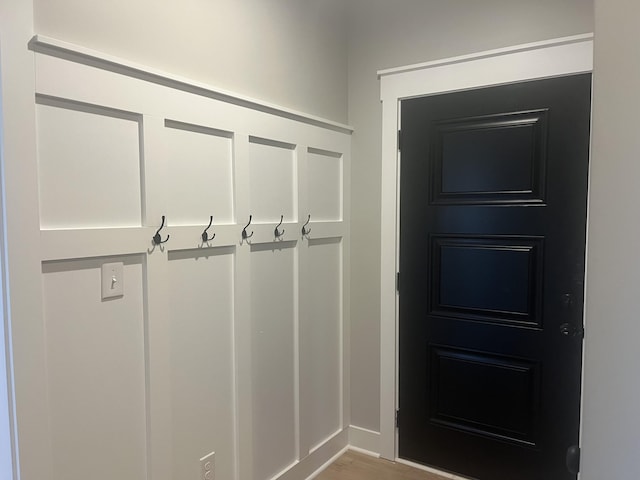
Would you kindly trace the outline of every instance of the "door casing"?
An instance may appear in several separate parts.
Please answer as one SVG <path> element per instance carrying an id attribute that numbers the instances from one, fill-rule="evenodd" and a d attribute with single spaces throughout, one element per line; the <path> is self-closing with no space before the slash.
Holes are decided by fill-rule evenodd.
<path id="1" fill-rule="evenodd" d="M 391 460 L 398 460 L 398 445 L 395 418 L 398 401 L 398 293 L 396 289 L 396 275 L 399 263 L 399 238 L 400 158 L 398 150 L 398 131 L 400 127 L 400 101 L 408 98 L 452 92 L 538 79 L 593 72 L 593 34 L 584 34 L 483 52 L 420 64 L 379 71 L 381 83 L 382 118 L 381 243 L 380 313 L 381 343 L 380 358 L 381 378 L 380 401 L 380 427 L 379 450 L 381 457 Z"/>

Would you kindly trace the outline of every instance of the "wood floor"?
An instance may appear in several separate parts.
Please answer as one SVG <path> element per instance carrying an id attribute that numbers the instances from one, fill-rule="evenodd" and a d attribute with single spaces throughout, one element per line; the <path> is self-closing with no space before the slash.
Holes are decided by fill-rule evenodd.
<path id="1" fill-rule="evenodd" d="M 440 476 L 400 464 L 381 459 L 377 459 L 363 454 L 352 451 L 348 451 L 339 458 L 328 468 L 315 478 L 315 480 L 447 480 Z"/>

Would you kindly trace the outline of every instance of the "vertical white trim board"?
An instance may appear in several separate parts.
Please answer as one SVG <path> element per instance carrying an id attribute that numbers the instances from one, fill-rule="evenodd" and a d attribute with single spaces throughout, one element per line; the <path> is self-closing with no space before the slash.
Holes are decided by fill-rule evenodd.
<path id="1" fill-rule="evenodd" d="M 14 424 L 12 429 L 14 453 L 14 479 L 39 478 L 43 480 L 51 480 L 50 427 L 47 412 L 45 336 L 42 314 L 41 262 L 39 258 L 40 246 L 38 223 L 37 170 L 35 134 L 36 130 L 35 110 L 33 106 L 35 74 L 33 55 L 26 46 L 33 33 L 33 0 L 1 0 L 0 5 L 0 43 L 2 50 L 0 58 L 1 96 L 3 123 L 2 162 L 4 242 L 4 276 L 6 290 L 5 307 L 10 331 L 13 383 Z"/>
<path id="2" fill-rule="evenodd" d="M 593 35 L 587 34 L 485 52 L 379 72 L 381 80 L 382 124 L 381 279 L 381 366 L 380 453 L 383 458 L 394 460 L 397 456 L 397 444 L 395 422 L 395 414 L 397 402 L 398 316 L 398 300 L 395 282 L 398 263 L 399 164 L 397 132 L 399 128 L 400 101 L 409 98 L 559 76 L 589 72 L 593 70 Z"/>

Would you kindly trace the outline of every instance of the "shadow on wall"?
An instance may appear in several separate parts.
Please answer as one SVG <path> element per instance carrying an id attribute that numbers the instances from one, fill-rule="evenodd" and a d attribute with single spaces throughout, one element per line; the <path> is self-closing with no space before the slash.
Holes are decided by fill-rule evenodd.
<path id="1" fill-rule="evenodd" d="M 0 248 L 0 283 L 0 314 L 2 321 L 0 324 L 0 478 L 7 479 L 13 478 L 12 457 L 11 428 L 9 403 L 9 381 L 8 358 L 9 352 L 8 345 L 9 331 L 8 317 L 5 310 L 4 267 L 4 248 L 2 247 L 4 235 L 4 209 L 2 203 L 3 195 L 0 195 Z M 2 165 L 3 159 L 3 153 L 2 142 L 3 136 L 2 113 L 2 106 L 0 101 L 0 166 Z M 2 184 L 0 184 L 0 192 L 1 194 Z M 0 172 L 5 169 L 0 168 Z"/>

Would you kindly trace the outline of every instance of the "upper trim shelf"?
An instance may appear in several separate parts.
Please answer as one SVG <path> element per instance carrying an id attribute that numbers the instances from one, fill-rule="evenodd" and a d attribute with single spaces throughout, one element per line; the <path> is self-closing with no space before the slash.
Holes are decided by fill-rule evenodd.
<path id="1" fill-rule="evenodd" d="M 541 49 L 556 46 L 566 45 L 593 40 L 595 34 L 591 33 L 586 33 L 572 36 L 524 44 L 474 53 L 443 59 L 380 70 L 377 73 L 379 78 L 396 74 L 403 73 L 465 62 L 504 55 Z"/>
<path id="2" fill-rule="evenodd" d="M 270 114 L 342 133 L 351 134 L 354 129 L 350 126 L 273 104 L 208 85 L 142 65 L 76 45 L 41 35 L 36 35 L 29 41 L 29 48 L 35 52 L 98 68 L 206 97 Z"/>

